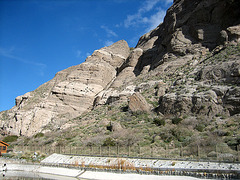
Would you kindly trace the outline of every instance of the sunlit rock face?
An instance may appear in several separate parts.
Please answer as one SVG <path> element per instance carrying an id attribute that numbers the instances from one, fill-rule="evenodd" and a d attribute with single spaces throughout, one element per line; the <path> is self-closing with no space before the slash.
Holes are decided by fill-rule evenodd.
<path id="1" fill-rule="evenodd" d="M 59 128 L 67 121 L 80 115 L 84 112 L 88 111 L 92 109 L 95 96 L 105 89 L 116 77 L 117 70 L 126 60 L 129 54 L 129 48 L 127 42 L 122 40 L 117 42 L 110 46 L 102 48 L 93 52 L 93 54 L 87 58 L 85 62 L 79 65 L 73 66 L 57 73 L 53 79 L 42 85 L 34 91 L 25 94 L 16 98 L 16 104 L 10 111 L 1 112 L 1 120 L 2 134 L 11 134 L 31 136 L 40 131 L 47 131 L 52 128 L 55 129 Z"/>

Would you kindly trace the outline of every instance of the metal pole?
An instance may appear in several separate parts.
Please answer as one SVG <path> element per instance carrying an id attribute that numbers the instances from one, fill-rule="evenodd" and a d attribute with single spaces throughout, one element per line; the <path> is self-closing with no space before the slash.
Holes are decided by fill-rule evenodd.
<path id="1" fill-rule="evenodd" d="M 141 148 L 139 144 L 139 156 L 141 156 Z"/>
<path id="2" fill-rule="evenodd" d="M 165 153 L 166 151 L 165 156 L 167 159 L 168 153 L 168 143 L 166 146 L 166 150 Z"/>
<path id="3" fill-rule="evenodd" d="M 151 157 L 153 157 L 153 147 L 151 145 Z"/>
<path id="4" fill-rule="evenodd" d="M 200 148 L 198 144 L 197 149 L 197 154 L 199 161 L 200 159 Z"/>
<path id="5" fill-rule="evenodd" d="M 117 145 L 117 156 L 119 156 L 119 145 Z"/>
<path id="6" fill-rule="evenodd" d="M 238 163 L 240 160 L 240 145 L 238 145 L 237 148 L 238 159 Z"/>
<path id="7" fill-rule="evenodd" d="M 128 145 L 128 157 L 130 157 L 130 145 Z"/>

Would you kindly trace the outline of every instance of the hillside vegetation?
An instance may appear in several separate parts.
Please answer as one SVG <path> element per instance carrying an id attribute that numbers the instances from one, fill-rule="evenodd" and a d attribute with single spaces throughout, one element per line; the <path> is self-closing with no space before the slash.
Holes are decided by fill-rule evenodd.
<path id="1" fill-rule="evenodd" d="M 126 102 L 113 101 L 106 105 L 100 105 L 96 107 L 91 111 L 71 120 L 64 125 L 66 126 L 74 124 L 75 125 L 63 130 L 59 129 L 45 133 L 36 134 L 33 138 L 28 138 L 20 137 L 14 144 L 35 145 L 68 145 L 80 147 L 85 146 L 130 146 L 135 146 L 159 148 L 166 149 L 166 147 L 178 148 L 182 147 L 186 149 L 186 153 L 191 154 L 195 152 L 197 146 L 201 147 L 201 151 L 206 153 L 205 156 L 216 156 L 216 144 L 220 147 L 224 148 L 224 153 L 235 153 L 240 142 L 240 118 L 239 114 L 233 115 L 227 114 L 224 110 L 218 113 L 210 115 L 206 113 L 209 103 L 213 97 L 209 92 L 214 90 L 217 85 L 219 88 L 227 86 L 230 89 L 239 89 L 239 84 L 226 82 L 203 83 L 197 81 L 199 70 L 213 64 L 223 64 L 227 61 L 238 59 L 240 58 L 240 45 L 235 46 L 231 45 L 226 47 L 217 53 L 209 54 L 204 58 L 196 59 L 191 61 L 199 61 L 198 65 L 193 66 L 190 61 L 179 67 L 173 67 L 163 76 L 156 70 L 150 75 L 140 76 L 133 82 L 139 87 L 136 88 L 147 101 L 151 107 L 151 111 L 147 112 L 138 111 L 134 112 L 130 110 Z M 200 112 L 194 111 L 190 113 L 180 110 L 171 115 L 167 113 L 163 114 L 160 109 L 163 97 L 158 95 L 160 87 L 165 87 L 166 94 L 197 96 L 199 94 L 205 93 L 209 95 L 210 100 L 201 104 Z M 153 81 L 152 86 L 144 82 Z M 46 129 L 54 129 L 48 125 Z M 183 106 L 188 103 L 184 102 Z"/>
<path id="2" fill-rule="evenodd" d="M 71 153 L 72 149 L 77 153 L 79 148 L 87 147 L 86 152 L 101 153 L 104 147 L 111 155 L 111 150 L 125 149 L 128 155 L 132 154 L 146 156 L 200 158 L 219 160 L 239 160 L 240 128 L 240 22 L 240 0 L 178 0 L 167 11 L 163 23 L 140 38 L 135 48 L 130 48 L 125 40 L 121 40 L 109 46 L 96 50 L 81 64 L 70 67 L 57 73 L 54 78 L 33 91 L 17 97 L 15 106 L 7 111 L 0 112 L 0 132 L 2 137 L 12 141 L 10 145 L 26 145 L 30 147 L 38 146 L 39 148 L 64 150 L 66 145 Z"/>

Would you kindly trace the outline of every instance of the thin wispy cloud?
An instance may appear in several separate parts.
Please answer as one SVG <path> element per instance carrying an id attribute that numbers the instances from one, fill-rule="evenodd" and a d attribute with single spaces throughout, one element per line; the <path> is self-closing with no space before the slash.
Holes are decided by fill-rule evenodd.
<path id="1" fill-rule="evenodd" d="M 82 53 L 80 50 L 77 50 L 76 53 L 76 57 L 79 58 L 81 57 Z"/>
<path id="2" fill-rule="evenodd" d="M 138 10 L 140 14 L 141 13 L 144 13 L 149 11 L 153 9 L 156 4 L 162 0 L 147 0 L 144 5 L 143 7 Z"/>
<path id="3" fill-rule="evenodd" d="M 92 54 L 88 52 L 86 53 L 86 57 L 90 56 Z"/>
<path id="4" fill-rule="evenodd" d="M 14 60 L 19 62 L 22 63 L 35 66 L 38 67 L 39 71 L 39 75 L 44 76 L 44 69 L 46 68 L 46 64 L 41 63 L 33 61 L 30 61 L 23 58 L 19 57 L 15 55 L 14 56 L 14 52 L 15 48 L 13 47 L 12 47 L 8 49 L 2 48 L 0 46 L 0 56 Z"/>
<path id="5" fill-rule="evenodd" d="M 157 3 L 161 1 L 162 0 L 148 0 L 143 3 L 145 5 L 143 6 L 142 7 L 138 9 L 137 13 L 130 15 L 129 14 L 124 22 L 124 26 L 128 28 L 128 27 L 133 26 L 137 25 L 135 24 L 146 23 L 146 17 L 144 17 L 144 15 L 147 11 L 148 12 L 153 9 L 153 8 Z"/>
<path id="6" fill-rule="evenodd" d="M 118 37 L 118 35 L 112 30 L 106 26 L 102 25 L 101 28 L 105 30 L 107 34 L 107 37 Z"/>
<path id="7" fill-rule="evenodd" d="M 173 3 L 173 0 L 165 0 L 165 6 L 169 6 L 168 5 Z"/>
<path id="8" fill-rule="evenodd" d="M 147 21 L 149 25 L 149 27 L 145 30 L 148 32 L 153 29 L 157 27 L 161 22 L 163 22 L 164 17 L 166 12 L 160 8 L 157 13 L 153 14 L 150 18 L 147 19 Z"/>
<path id="9" fill-rule="evenodd" d="M 127 15 L 127 17 L 124 21 L 124 27 L 127 28 L 132 27 L 136 27 L 142 25 L 148 26 L 147 27 L 145 30 L 145 32 L 147 32 L 155 28 L 163 21 L 165 14 L 165 9 L 164 11 L 160 6 L 161 3 L 164 6 L 168 6 L 174 1 L 172 0 L 146 0 L 142 5 L 137 11 L 135 14 L 133 14 Z M 151 11 L 152 12 L 154 13 L 151 14 Z"/>
<path id="10" fill-rule="evenodd" d="M 104 46 L 109 46 L 113 44 L 114 42 L 110 40 L 106 40 L 104 43 Z"/>

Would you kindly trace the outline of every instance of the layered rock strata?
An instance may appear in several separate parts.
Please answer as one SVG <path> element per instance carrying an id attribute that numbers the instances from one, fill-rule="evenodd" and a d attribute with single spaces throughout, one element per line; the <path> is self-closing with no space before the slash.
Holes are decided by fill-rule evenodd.
<path id="1" fill-rule="evenodd" d="M 84 63 L 69 68 L 62 71 L 58 72 L 54 78 L 48 82 L 42 85 L 33 92 L 29 92 L 22 96 L 16 97 L 16 105 L 10 110 L 1 113 L 1 120 L 0 122 L 2 130 L 2 134 L 11 134 L 31 136 L 45 129 L 48 130 L 52 128 L 55 129 L 60 128 L 67 121 L 80 115 L 84 112 L 89 111 L 92 109 L 96 94 L 98 94 L 111 84 L 116 77 L 118 68 L 125 62 L 129 54 L 129 48 L 127 42 L 122 40 L 110 46 L 94 51 L 92 55 L 88 57 Z M 51 126 L 51 128 L 47 128 L 47 126 Z"/>

